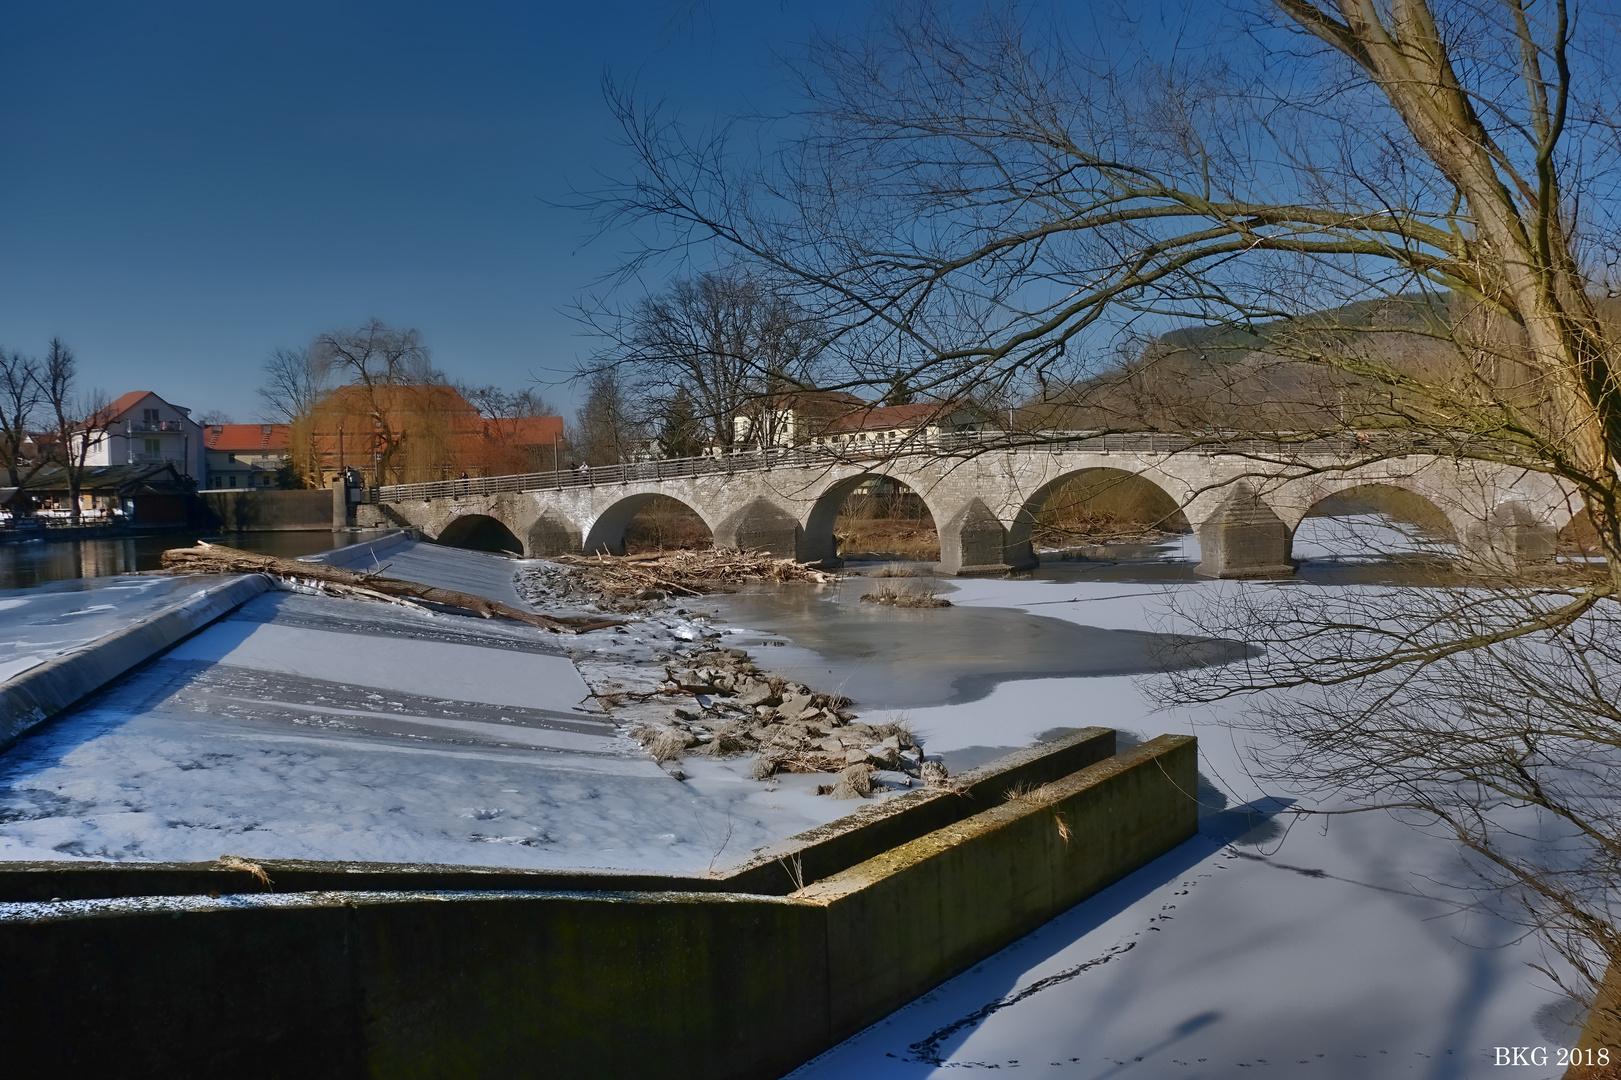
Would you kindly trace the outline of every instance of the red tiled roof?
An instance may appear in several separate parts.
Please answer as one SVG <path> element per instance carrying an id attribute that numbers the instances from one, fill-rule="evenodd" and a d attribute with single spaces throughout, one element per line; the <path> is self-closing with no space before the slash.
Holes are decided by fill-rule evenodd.
<path id="1" fill-rule="evenodd" d="M 157 396 L 153 391 L 132 391 L 122 395 L 110 404 L 92 416 L 87 426 L 96 426 L 110 423 L 136 407 L 141 401 L 150 396 Z"/>
<path id="2" fill-rule="evenodd" d="M 217 451 L 242 452 L 259 450 L 278 451 L 287 449 L 289 437 L 289 426 L 285 424 L 227 424 L 205 426 L 202 431 L 206 450 Z"/>

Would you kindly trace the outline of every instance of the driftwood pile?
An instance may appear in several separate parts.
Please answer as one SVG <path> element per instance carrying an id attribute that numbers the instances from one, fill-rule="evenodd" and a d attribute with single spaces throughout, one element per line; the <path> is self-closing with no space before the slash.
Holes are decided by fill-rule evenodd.
<path id="1" fill-rule="evenodd" d="M 641 724 L 630 733 L 660 762 L 675 761 L 688 752 L 720 757 L 752 752 L 757 755 L 751 771 L 761 781 L 779 772 L 839 774 L 836 784 L 819 786 L 816 792 L 838 798 L 862 798 L 872 790 L 872 772 L 882 769 L 902 772 L 935 784 L 945 784 L 948 775 L 942 763 L 924 760 L 921 744 L 904 724 L 864 724 L 849 710 L 849 698 L 812 692 L 807 686 L 764 674 L 741 649 L 710 649 L 684 657 L 681 666 L 669 665 L 659 694 L 692 696 L 692 705 L 677 706 L 672 722 Z"/>
<path id="2" fill-rule="evenodd" d="M 555 556 L 552 561 L 574 568 L 590 590 L 610 597 L 646 601 L 731 591 L 751 582 L 776 582 L 805 581 L 823 583 L 835 580 L 835 576 L 789 559 L 777 558 L 763 552 L 717 549 L 711 550 L 650 553 L 624 556 Z"/>
<path id="3" fill-rule="evenodd" d="M 579 633 L 623 624 L 622 620 L 545 616 L 476 595 L 383 576 L 383 568 L 369 574 L 313 562 L 277 558 L 201 542 L 194 547 L 165 550 L 162 556 L 163 572 L 175 574 L 227 574 L 260 573 L 336 596 L 399 603 L 418 601 L 466 610 L 485 618 L 500 617 L 559 633 Z"/>

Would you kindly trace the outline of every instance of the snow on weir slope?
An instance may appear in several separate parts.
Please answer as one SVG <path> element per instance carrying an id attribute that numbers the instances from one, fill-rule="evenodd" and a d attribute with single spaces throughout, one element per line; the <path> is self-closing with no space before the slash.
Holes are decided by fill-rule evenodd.
<path id="1" fill-rule="evenodd" d="M 1284 801 L 1248 779 L 1240 737 L 1230 726 L 1238 708 L 1155 711 L 1138 679 L 1101 677 L 1005 682 L 974 703 L 908 710 L 931 748 L 945 752 L 1019 744 L 1056 725 L 1105 724 L 1144 734 L 1183 732 L 1199 736 L 1201 835 L 793 1073 L 795 1080 L 829 1080 L 856 1075 L 877 1080 L 923 1077 L 948 1068 L 1015 1070 L 1019 1075 L 1066 1077 L 1319 1077 L 1355 1080 L 1406 1076 L 1453 1080 L 1491 1075 L 1553 1077 L 1562 1069 L 1499 1069 L 1492 1065 L 1497 1046 L 1565 1046 L 1573 1045 L 1582 1010 L 1526 965 L 1546 960 L 1533 941 L 1486 909 L 1453 845 L 1379 813 L 1293 822 Z M 1102 627 L 1167 630 L 1166 593 L 1208 589 L 1302 587 L 1230 582 L 1179 584 L 958 580 L 953 603 L 1012 607 Z"/>
<path id="2" fill-rule="evenodd" d="M 748 761 L 696 761 L 685 783 L 672 778 L 604 719 L 557 637 L 518 624 L 323 597 L 275 593 L 263 595 L 0 754 L 0 859 L 211 860 L 228 853 L 252 857 L 699 872 L 743 860 L 752 849 L 843 815 L 851 805 L 812 796 L 812 776 L 764 786 L 747 778 Z M 477 553 L 416 545 L 383 553 L 389 572 L 464 590 L 509 582 L 515 563 Z M 682 641 L 656 641 L 640 626 L 637 635 L 598 633 L 642 652 L 689 647 Z"/>
<path id="3" fill-rule="evenodd" d="M 172 577 L 122 576 L 62 581 L 26 589 L 0 591 L 0 683 L 42 663 L 82 648 L 93 641 L 183 602 L 202 591 L 220 585 L 219 577 Z"/>

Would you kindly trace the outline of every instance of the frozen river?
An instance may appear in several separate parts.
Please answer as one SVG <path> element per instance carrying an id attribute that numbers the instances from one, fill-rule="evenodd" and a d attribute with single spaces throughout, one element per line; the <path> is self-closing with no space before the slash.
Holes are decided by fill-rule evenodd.
<path id="1" fill-rule="evenodd" d="M 1569 1044 L 1578 1011 L 1526 963 L 1543 959 L 1533 942 L 1473 903 L 1468 874 L 1450 844 L 1378 814 L 1295 823 L 1286 796 L 1250 781 L 1231 708 L 1156 711 L 1147 672 L 1178 629 L 1172 607 L 1201 589 L 1344 588 L 1394 571 L 1343 556 L 1328 524 L 1304 527 L 1298 552 L 1316 556 L 1292 584 L 1204 582 L 1189 573 L 1190 540 L 1118 565 L 1060 564 L 1031 579 L 952 581 L 950 610 L 894 611 L 850 602 L 860 583 L 694 602 L 692 631 L 750 651 L 762 667 L 856 697 L 865 720 L 902 715 L 958 769 L 1062 729 L 1102 723 L 1137 737 L 1183 731 L 1201 739 L 1200 836 L 798 1071 L 798 1077 L 919 1077 L 947 1068 L 1015 1069 L 1062 1077 L 1191 1076 L 1466 1077 L 1487 1074 L 1492 1046 Z M 746 778 L 746 762 L 693 761 L 689 780 L 676 782 L 605 724 L 563 645 L 652 657 L 682 648 L 681 639 L 644 632 L 561 640 L 515 626 L 274 592 L 253 602 L 0 757 L 0 856 L 6 859 L 296 857 L 542 866 L 628 866 L 697 872 L 743 859 L 750 849 L 846 811 L 795 782 L 762 785 Z M 387 553 L 391 573 L 494 594 L 511 585 L 512 560 L 415 546 Z M 50 620 L 72 622 L 59 597 Z"/>

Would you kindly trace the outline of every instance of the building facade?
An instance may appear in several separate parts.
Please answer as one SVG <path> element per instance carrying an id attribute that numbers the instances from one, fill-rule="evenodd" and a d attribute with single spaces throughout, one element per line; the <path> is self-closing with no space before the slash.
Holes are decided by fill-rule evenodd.
<path id="1" fill-rule="evenodd" d="M 190 418 L 188 409 L 174 405 L 149 390 L 125 393 L 94 416 L 73 437 L 72 452 L 75 458 L 84 453 L 83 463 L 87 468 L 121 466 L 173 465 L 178 474 L 200 484 L 206 476 L 205 450 L 201 427 Z"/>
<path id="2" fill-rule="evenodd" d="M 223 424 L 205 426 L 202 431 L 206 462 L 205 488 L 212 490 L 278 487 L 285 476 L 288 464 L 289 426 L 285 424 Z"/>

